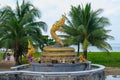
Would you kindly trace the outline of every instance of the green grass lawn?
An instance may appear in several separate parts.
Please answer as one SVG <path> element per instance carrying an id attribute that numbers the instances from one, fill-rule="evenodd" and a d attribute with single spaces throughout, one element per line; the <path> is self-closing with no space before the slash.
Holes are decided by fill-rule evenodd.
<path id="1" fill-rule="evenodd" d="M 108 54 L 104 52 L 88 52 L 88 60 L 90 61 L 94 64 L 101 64 L 108 67 L 120 67 L 120 52 L 112 52 L 109 54 Z M 41 54 L 42 53 L 38 52 L 34 54 L 35 59 L 36 58 L 40 56 Z M 0 53 L 0 61 L 2 58 L 3 53 Z M 24 57 L 23 62 L 24 64 L 27 57 Z"/>
<path id="2" fill-rule="evenodd" d="M 4 53 L 0 52 L 0 61 L 2 58 L 3 54 Z"/>
<path id="3" fill-rule="evenodd" d="M 101 64 L 108 67 L 120 67 L 120 52 L 112 52 L 108 55 L 107 53 L 103 52 L 89 52 L 88 55 L 88 60 L 92 62 L 93 63 L 97 64 Z"/>
<path id="4" fill-rule="evenodd" d="M 104 52 L 88 52 L 88 60 L 92 62 L 94 64 L 101 64 L 108 67 L 120 67 L 120 52 L 111 52 L 108 54 Z M 38 57 L 42 54 L 41 53 L 38 53 L 34 54 L 34 57 Z"/>

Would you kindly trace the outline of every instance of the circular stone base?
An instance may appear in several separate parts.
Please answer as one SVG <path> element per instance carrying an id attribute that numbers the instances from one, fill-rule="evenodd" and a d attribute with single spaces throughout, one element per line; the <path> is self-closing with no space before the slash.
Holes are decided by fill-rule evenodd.
<path id="1" fill-rule="evenodd" d="M 44 72 L 65 72 L 78 71 L 89 70 L 91 67 L 91 63 L 89 62 L 83 62 L 83 63 L 69 64 L 65 63 L 57 64 L 45 64 L 41 63 L 43 64 L 35 63 L 30 63 L 31 67 L 30 66 L 31 70 L 31 71 Z"/>

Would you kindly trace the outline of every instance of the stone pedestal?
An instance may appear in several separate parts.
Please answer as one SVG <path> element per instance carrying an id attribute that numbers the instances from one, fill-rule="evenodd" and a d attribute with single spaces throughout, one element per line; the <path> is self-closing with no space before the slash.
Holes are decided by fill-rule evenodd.
<path id="1" fill-rule="evenodd" d="M 74 48 L 68 47 L 54 47 L 46 46 L 48 47 L 44 47 L 43 50 L 41 57 L 41 62 L 44 63 L 51 63 L 56 60 L 58 63 L 71 63 L 69 62 L 76 60 L 74 59 L 78 59 L 77 58 Z"/>

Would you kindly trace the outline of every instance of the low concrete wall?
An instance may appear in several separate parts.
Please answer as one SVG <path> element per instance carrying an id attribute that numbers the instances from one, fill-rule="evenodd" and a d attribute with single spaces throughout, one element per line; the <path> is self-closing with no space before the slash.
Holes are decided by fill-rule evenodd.
<path id="1" fill-rule="evenodd" d="M 0 71 L 0 80 L 105 80 L 105 76 L 104 71 L 105 67 L 101 65 L 95 64 L 91 64 L 91 70 L 79 71 L 63 72 L 38 72 L 30 71 L 26 70 L 28 71 L 23 70 L 13 71 Z"/>
<path id="2" fill-rule="evenodd" d="M 44 72 L 64 72 L 77 71 L 89 70 L 91 65 L 91 63 L 89 62 L 82 62 L 84 63 L 70 64 L 65 63 L 57 64 L 47 64 L 41 63 L 43 64 L 35 63 L 30 63 L 30 67 L 31 65 L 30 69 L 31 71 Z"/>

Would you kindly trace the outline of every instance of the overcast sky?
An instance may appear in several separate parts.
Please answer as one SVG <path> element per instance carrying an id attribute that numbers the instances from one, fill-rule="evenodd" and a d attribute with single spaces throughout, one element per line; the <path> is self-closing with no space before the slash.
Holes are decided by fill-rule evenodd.
<path id="1" fill-rule="evenodd" d="M 47 23 L 48 27 L 48 32 L 46 34 L 50 35 L 49 30 L 51 28 L 52 24 L 53 24 L 58 20 L 59 20 L 64 13 L 66 13 L 67 17 L 68 15 L 68 14 L 71 8 L 71 5 L 76 6 L 83 4 L 84 6 L 87 3 L 91 3 L 92 8 L 93 10 L 100 9 L 100 8 L 104 10 L 102 14 L 100 15 L 106 17 L 109 19 L 109 20 L 111 24 L 110 26 L 107 26 L 107 29 L 113 30 L 110 33 L 110 35 L 114 36 L 115 40 L 108 41 L 111 43 L 120 43 L 119 40 L 120 42 L 120 27 L 119 29 L 120 25 L 120 0 L 26 0 L 24 1 L 29 1 L 36 7 L 40 10 L 41 14 L 41 19 L 39 19 Z M 16 5 L 16 2 L 17 0 L 0 0 L 0 8 L 4 6 L 8 5 L 12 7 L 14 9 Z M 21 4 L 22 0 L 18 0 Z"/>

